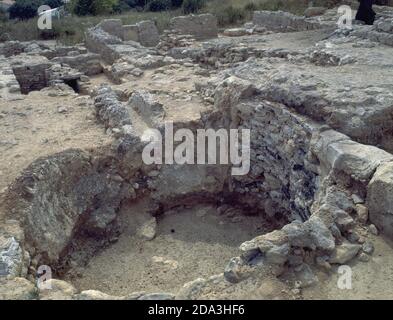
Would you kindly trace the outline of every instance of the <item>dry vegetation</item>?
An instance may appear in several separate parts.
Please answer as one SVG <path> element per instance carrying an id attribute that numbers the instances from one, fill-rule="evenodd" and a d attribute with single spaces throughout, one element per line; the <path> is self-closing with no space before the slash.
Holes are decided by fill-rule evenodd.
<path id="1" fill-rule="evenodd" d="M 39 30 L 37 27 L 36 19 L 32 19 L 25 21 L 0 21 L 0 34 L 8 33 L 12 40 L 27 41 L 42 39 L 55 39 L 64 44 L 74 44 L 83 41 L 84 34 L 84 30 L 95 25 L 100 21 L 109 16 L 88 16 L 84 17 L 72 16 L 68 16 L 54 22 L 53 30 Z M 216 15 L 218 18 L 220 26 L 236 25 L 244 22 L 250 20 L 253 10 L 283 10 L 298 14 L 302 14 L 308 4 L 308 0 L 210 0 L 201 12 L 210 12 Z M 171 10 L 173 11 L 155 12 L 143 12 L 131 11 L 118 15 L 111 15 L 110 18 L 118 18 L 122 20 L 124 24 L 132 24 L 138 21 L 149 19 L 155 19 L 160 30 L 165 29 L 170 19 L 174 16 L 183 14 L 181 10 Z M 329 2 L 325 0 L 314 1 L 314 5 L 325 4 Z"/>

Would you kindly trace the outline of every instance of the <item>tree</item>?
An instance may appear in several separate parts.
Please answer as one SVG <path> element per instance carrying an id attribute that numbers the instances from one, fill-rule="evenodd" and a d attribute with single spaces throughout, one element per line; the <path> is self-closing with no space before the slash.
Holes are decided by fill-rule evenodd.
<path id="1" fill-rule="evenodd" d="M 118 0 L 74 0 L 72 4 L 72 11 L 76 14 L 80 16 L 91 15 L 96 15 L 107 14 L 112 13 L 118 4 Z"/>
<path id="2" fill-rule="evenodd" d="M 74 0 L 72 3 L 72 10 L 76 15 L 80 16 L 84 16 L 88 15 L 92 13 L 92 5 L 93 1 L 91 0 Z"/>
<path id="3" fill-rule="evenodd" d="M 115 6 L 118 5 L 118 0 L 95 0 L 93 1 L 92 10 L 92 14 L 95 15 L 99 15 L 112 13 Z"/>
<path id="4" fill-rule="evenodd" d="M 194 13 L 196 13 L 204 7 L 206 3 L 205 0 L 184 0 L 183 3 L 183 12 L 187 14 Z"/>
<path id="5" fill-rule="evenodd" d="M 11 19 L 19 19 L 24 20 L 32 18 L 36 16 L 37 14 L 38 7 L 44 4 L 43 1 L 39 0 L 16 0 L 16 1 L 9 9 L 10 20 Z"/>
<path id="6" fill-rule="evenodd" d="M 53 9 L 56 8 L 63 6 L 64 4 L 62 0 L 45 0 L 44 3 L 46 5 L 47 5 Z"/>

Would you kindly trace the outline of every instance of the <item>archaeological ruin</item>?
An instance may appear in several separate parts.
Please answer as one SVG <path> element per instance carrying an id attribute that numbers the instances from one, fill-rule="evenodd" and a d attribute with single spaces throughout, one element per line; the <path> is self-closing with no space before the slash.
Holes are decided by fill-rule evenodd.
<path id="1" fill-rule="evenodd" d="M 60 46 L 48 41 L 5 41 L 0 46 L 0 299 L 148 300 L 197 299 L 312 299 L 393 298 L 393 68 L 393 7 L 376 6 L 377 17 L 374 25 L 337 26 L 340 15 L 336 8 L 308 10 L 304 17 L 280 11 L 255 11 L 252 20 L 241 27 L 222 30 L 212 14 L 183 16 L 172 19 L 167 30 L 160 33 L 154 21 L 141 21 L 134 25 L 124 25 L 117 19 L 104 20 L 85 32 L 85 42 L 72 46 Z M 250 170 L 244 175 L 231 175 L 232 164 L 143 163 L 142 154 L 148 142 L 142 137 L 149 128 L 164 134 L 166 123 L 196 135 L 199 129 L 248 129 L 250 133 Z M 351 266 L 354 276 L 354 291 L 337 288 L 340 266 Z"/>

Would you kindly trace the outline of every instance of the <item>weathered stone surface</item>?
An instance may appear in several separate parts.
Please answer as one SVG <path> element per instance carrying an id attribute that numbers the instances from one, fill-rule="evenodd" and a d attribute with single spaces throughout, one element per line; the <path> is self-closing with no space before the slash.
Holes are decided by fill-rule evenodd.
<path id="1" fill-rule="evenodd" d="M 253 15 L 253 24 L 265 27 L 270 30 L 281 31 L 300 31 L 304 30 L 317 29 L 322 27 L 319 23 L 313 21 L 309 21 L 303 17 L 294 15 L 290 13 L 281 11 L 255 11 Z"/>
<path id="2" fill-rule="evenodd" d="M 289 239 L 289 243 L 294 246 L 309 248 L 314 250 L 318 248 L 319 249 L 329 251 L 333 250 L 335 246 L 334 239 L 331 233 L 322 221 L 322 220 L 315 216 L 312 216 L 309 220 L 304 223 L 302 223 L 295 221 L 290 224 L 286 225 L 282 230 L 286 233 Z"/>
<path id="3" fill-rule="evenodd" d="M 121 44 L 122 40 L 118 37 L 111 35 L 100 28 L 95 27 L 88 29 L 85 33 L 85 38 L 86 46 L 91 52 L 100 54 L 103 60 L 108 63 L 112 63 L 120 57 L 120 54 L 111 45 Z"/>
<path id="4" fill-rule="evenodd" d="M 310 7 L 306 9 L 304 13 L 305 16 L 308 17 L 318 16 L 324 14 L 326 12 L 327 8 L 323 7 Z"/>
<path id="5" fill-rule="evenodd" d="M 344 264 L 348 262 L 354 258 L 358 253 L 362 247 L 361 245 L 353 244 L 347 243 L 349 242 L 345 242 L 339 246 L 337 246 L 332 255 L 329 259 L 329 262 L 333 264 Z"/>
<path id="6" fill-rule="evenodd" d="M 77 292 L 77 290 L 69 283 L 61 280 L 55 279 L 50 279 L 45 282 L 45 285 L 46 289 L 39 289 L 39 299 L 42 300 L 71 300 L 73 297 Z"/>
<path id="7" fill-rule="evenodd" d="M 178 31 L 183 34 L 192 35 L 195 39 L 200 40 L 206 39 L 213 38 L 217 37 L 218 33 L 218 25 L 217 18 L 211 14 L 200 14 L 202 15 L 197 15 L 181 16 L 172 18 L 170 22 L 170 29 Z"/>
<path id="8" fill-rule="evenodd" d="M 159 35 L 158 30 L 154 22 L 149 20 L 145 20 L 147 21 L 142 21 L 137 23 L 139 43 L 143 46 L 148 47 L 152 47 L 156 46 L 159 42 Z"/>
<path id="9" fill-rule="evenodd" d="M 109 34 L 121 39 L 123 39 L 123 28 L 122 23 L 120 19 L 105 19 L 100 22 L 96 27 L 101 29 Z"/>
<path id="10" fill-rule="evenodd" d="M 141 296 L 138 300 L 172 300 L 176 297 L 175 296 L 174 294 L 162 292 L 163 293 L 152 293 Z"/>
<path id="11" fill-rule="evenodd" d="M 352 141 L 347 137 L 332 130 L 328 130 L 318 134 L 318 137 L 314 140 L 313 151 L 324 164 L 330 168 L 339 172 L 343 172 L 356 180 L 364 181 L 368 181 L 381 163 L 392 160 L 392 155 L 376 147 L 359 144 Z"/>
<path id="12" fill-rule="evenodd" d="M 13 71 L 20 85 L 21 91 L 24 95 L 34 90 L 40 90 L 48 86 L 49 80 L 47 70 L 50 68 L 51 64 L 46 62 L 41 63 L 40 61 L 36 63 L 29 63 L 24 65 L 18 66 L 13 66 Z"/>
<path id="13" fill-rule="evenodd" d="M 126 41 L 132 41 L 139 42 L 139 38 L 138 27 L 137 25 L 123 25 L 123 40 Z"/>
<path id="14" fill-rule="evenodd" d="M 232 37 L 236 37 L 243 36 L 247 34 L 247 30 L 243 28 L 230 28 L 232 29 L 228 29 L 224 30 L 223 34 L 226 36 Z"/>
<path id="15" fill-rule="evenodd" d="M 11 280 L 0 279 L 0 300 L 32 300 L 37 298 L 37 291 L 35 285 L 26 279 L 24 278 L 15 278 Z"/>
<path id="16" fill-rule="evenodd" d="M 120 128 L 125 125 L 130 125 L 131 121 L 129 113 L 126 107 L 118 100 L 117 96 L 113 90 L 105 84 L 98 88 L 94 101 L 96 112 L 97 117 L 109 128 Z"/>
<path id="17" fill-rule="evenodd" d="M 376 171 L 368 186 L 367 197 L 367 205 L 369 209 L 369 217 L 372 223 L 374 223 L 383 233 L 392 238 L 393 236 L 393 162 L 387 162 L 389 163 L 382 164 Z"/>
<path id="18" fill-rule="evenodd" d="M 162 123 L 164 119 L 165 115 L 165 111 L 162 104 L 151 94 L 145 91 L 136 91 L 131 96 L 128 103 L 130 107 L 138 113 L 149 126 L 156 127 Z"/>
<path id="19" fill-rule="evenodd" d="M 78 294 L 73 297 L 74 300 L 123 300 L 123 297 L 119 297 L 107 294 L 100 291 L 94 290 L 85 290 Z"/>
<path id="20" fill-rule="evenodd" d="M 10 237 L 6 238 L 0 234 L 0 278 L 2 277 L 9 276 L 13 277 L 20 276 L 22 270 L 23 262 L 23 254 L 22 249 L 20 245 L 14 237 Z"/>
<path id="21" fill-rule="evenodd" d="M 66 64 L 73 68 L 78 70 L 88 76 L 99 74 L 103 72 L 103 68 L 100 62 L 100 55 L 92 53 L 85 53 L 87 54 L 82 54 L 74 56 L 69 56 L 59 57 L 52 59 L 52 61 L 58 63 L 62 64 Z"/>
<path id="22" fill-rule="evenodd" d="M 153 217 L 147 221 L 142 225 L 138 231 L 139 236 L 148 241 L 155 239 L 157 226 L 157 221 L 155 217 Z"/>
<path id="23" fill-rule="evenodd" d="M 302 265 L 296 268 L 295 271 L 295 275 L 297 279 L 298 282 L 299 280 L 299 286 L 300 288 L 304 288 L 309 287 L 315 285 L 318 281 L 318 279 L 314 274 L 312 270 L 309 265 L 305 264 L 302 264 Z"/>
<path id="24" fill-rule="evenodd" d="M 14 218 L 19 218 L 25 230 L 25 236 L 29 244 L 29 249 L 34 248 L 35 254 L 41 254 L 48 263 L 58 261 L 71 240 L 75 231 L 81 224 L 88 214 L 94 216 L 95 212 L 90 210 L 98 200 L 103 204 L 99 209 L 103 212 L 111 212 L 112 208 L 118 208 L 123 197 L 128 197 L 127 190 L 122 188 L 122 183 L 113 180 L 104 172 L 100 173 L 96 172 L 90 161 L 89 154 L 80 150 L 69 150 L 46 158 L 39 159 L 28 167 L 17 180 L 8 194 L 8 198 L 14 209 Z M 18 201 L 13 201 L 17 195 Z"/>
<path id="25" fill-rule="evenodd" d="M 358 217 L 359 221 L 362 223 L 367 223 L 367 222 L 369 218 L 369 211 L 367 207 L 361 204 L 357 204 L 356 206 L 356 210 Z"/>

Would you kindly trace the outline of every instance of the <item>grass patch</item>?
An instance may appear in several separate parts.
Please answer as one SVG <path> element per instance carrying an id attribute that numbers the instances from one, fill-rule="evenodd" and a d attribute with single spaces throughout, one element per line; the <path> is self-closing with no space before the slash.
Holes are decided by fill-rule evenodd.
<path id="1" fill-rule="evenodd" d="M 106 16 L 84 16 L 82 17 L 70 15 L 59 20 L 53 19 L 53 29 L 42 31 L 37 28 L 37 18 L 24 21 L 17 21 L 0 19 L 0 34 L 8 33 L 13 40 L 26 41 L 48 39 L 57 39 L 60 43 L 68 45 L 83 42 L 84 36 L 84 31 L 88 28 L 94 26 L 104 19 L 109 18 L 117 18 L 122 20 L 123 24 L 134 24 L 139 21 L 144 20 L 155 20 L 160 31 L 164 30 L 168 25 L 171 18 L 183 14 L 181 9 L 158 12 L 136 11 L 131 11 L 121 14 Z M 207 0 L 205 7 L 199 12 L 204 13 L 211 13 L 218 17 L 219 27 L 226 27 L 239 25 L 247 21 L 251 21 L 254 10 L 268 10 L 272 11 L 281 10 L 290 12 L 301 16 L 308 5 L 309 0 Z M 314 5 L 326 5 L 336 0 L 316 0 Z"/>
<path id="2" fill-rule="evenodd" d="M 168 27 L 169 22 L 172 17 L 183 14 L 180 10 L 173 10 L 175 11 L 152 12 L 144 12 L 130 11 L 124 14 L 119 15 L 101 16 L 87 16 L 81 17 L 72 15 L 63 18 L 59 20 L 55 19 L 53 21 L 53 26 L 52 30 L 39 30 L 37 26 L 37 18 L 24 21 L 15 21 L 11 20 L 4 22 L 0 22 L 0 34 L 8 33 L 13 40 L 26 41 L 55 39 L 64 44 L 70 45 L 83 42 L 84 38 L 84 31 L 89 28 L 96 25 L 103 19 L 112 18 L 121 19 L 124 24 L 133 24 L 143 20 L 155 20 L 160 31 L 161 31 Z"/>

